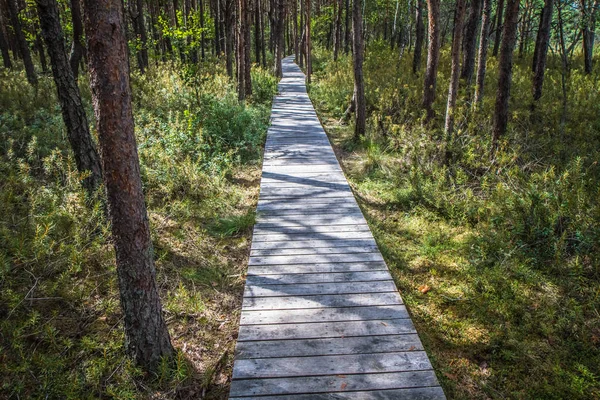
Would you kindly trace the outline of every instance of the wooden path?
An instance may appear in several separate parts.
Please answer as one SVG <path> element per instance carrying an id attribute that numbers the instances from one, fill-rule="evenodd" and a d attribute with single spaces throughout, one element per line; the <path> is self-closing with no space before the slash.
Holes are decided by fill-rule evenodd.
<path id="1" fill-rule="evenodd" d="M 444 395 L 410 318 L 366 222 L 357 204 L 306 92 L 303 72 L 287 57 L 282 65 L 284 74 L 272 111 L 272 123 L 267 136 L 257 220 L 254 231 L 230 393 L 230 399 L 300 399 L 445 399 Z"/>

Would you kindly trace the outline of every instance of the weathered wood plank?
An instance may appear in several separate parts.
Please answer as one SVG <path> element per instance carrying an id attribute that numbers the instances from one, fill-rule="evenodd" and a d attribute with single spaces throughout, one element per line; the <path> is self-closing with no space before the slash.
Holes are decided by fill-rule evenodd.
<path id="1" fill-rule="evenodd" d="M 240 324 L 245 325 L 270 324 L 296 323 L 350 321 L 357 320 L 363 321 L 372 320 L 381 320 L 399 318 L 410 318 L 404 305 L 394 305 L 390 306 L 364 307 L 332 308 L 328 308 L 295 310 L 291 312 L 288 310 L 264 310 L 256 311 L 242 310 Z"/>
<path id="2" fill-rule="evenodd" d="M 338 400 L 396 400 L 400 399 L 405 400 L 441 400 L 446 398 L 440 386 L 434 386 L 432 387 L 406 388 L 401 389 L 381 390 L 357 391 L 344 391 L 323 393 L 297 394 L 262 397 L 253 396 L 249 397 L 231 397 L 232 400 L 247 400 L 263 398 L 267 400 Z M 341 390 L 342 381 L 339 390 Z"/>
<path id="3" fill-rule="evenodd" d="M 349 272 L 337 273 L 333 272 L 321 273 L 292 273 L 271 275 L 267 274 L 249 274 L 246 279 L 246 284 L 255 285 L 288 284 L 315 283 L 338 282 L 358 282 L 375 281 L 390 280 L 391 276 L 388 271 L 376 271 L 365 272 Z"/>
<path id="4" fill-rule="evenodd" d="M 382 293 L 329 295 L 299 295 L 284 297 L 247 297 L 243 299 L 242 310 L 248 310 L 288 309 L 301 309 L 331 307 L 371 306 L 402 304 L 402 300 L 397 292 Z"/>
<path id="5" fill-rule="evenodd" d="M 323 233 L 307 232 L 303 231 L 299 232 L 277 233 L 277 232 L 270 233 L 266 232 L 261 233 L 254 231 L 253 243 L 268 242 L 291 241 L 320 241 L 352 239 L 367 239 L 371 240 L 373 237 L 369 229 L 365 229 L 363 230 L 355 231 L 327 232 Z"/>
<path id="6" fill-rule="evenodd" d="M 352 394 L 357 391 L 365 391 L 428 387 L 437 385 L 437 380 L 433 371 L 418 371 L 368 374 L 361 374 L 341 376 L 334 375 L 314 377 L 295 377 L 263 379 L 234 380 L 231 385 L 230 397 L 245 396 L 249 397 L 267 395 L 324 393 L 339 392 L 344 387 L 343 393 Z M 402 396 L 395 399 L 405 399 L 406 392 Z M 340 398 L 331 396 L 327 399 L 335 399 Z"/>
<path id="7" fill-rule="evenodd" d="M 317 239 L 313 240 L 299 240 L 295 241 L 291 240 L 279 241 L 257 242 L 253 242 L 251 248 L 252 251 L 259 251 L 281 249 L 291 249 L 314 248 L 322 248 L 335 247 L 339 248 L 356 247 L 376 247 L 377 245 L 374 239 L 370 238 L 364 238 L 362 239 L 325 239 L 321 240 Z"/>
<path id="8" fill-rule="evenodd" d="M 244 293 L 244 297 L 275 297 L 305 295 L 303 296 L 314 295 L 347 294 L 378 293 L 389 292 L 396 291 L 395 283 L 391 279 L 386 281 L 364 282 L 338 282 L 320 283 L 298 284 L 293 285 L 283 284 L 278 284 L 262 286 L 258 285 L 246 284 Z"/>
<path id="9" fill-rule="evenodd" d="M 384 262 L 366 262 L 362 263 L 330 263 L 308 264 L 275 265 L 248 266 L 248 275 L 257 274 L 264 275 L 271 274 L 294 273 L 309 273 L 346 272 L 376 271 L 380 270 L 387 271 L 389 270 Z"/>
<path id="10" fill-rule="evenodd" d="M 347 253 L 341 254 L 319 254 L 315 255 L 265 256 L 250 257 L 249 261 L 249 265 L 267 265 L 290 264 L 307 264 L 328 263 L 360 262 L 379 261 L 383 261 L 383 258 L 379 252 L 374 252 L 370 253 L 359 253 L 351 254 Z"/>
<path id="11" fill-rule="evenodd" d="M 432 368 L 425 352 L 420 351 L 404 352 L 389 353 L 384 357 L 378 354 L 337 355 L 333 356 L 298 357 L 255 359 L 239 359 L 233 371 L 233 379 L 303 376 L 307 375 L 308 370 L 312 375 L 330 375 L 356 373 L 372 373 L 426 370 Z"/>
<path id="12" fill-rule="evenodd" d="M 364 336 L 400 335 L 412 333 L 416 333 L 414 326 L 410 319 L 383 320 L 357 321 L 324 322 L 320 323 L 282 324 L 252 325 L 241 325 L 237 342 L 248 341 L 281 340 L 300 339 L 342 338 Z"/>
<path id="13" fill-rule="evenodd" d="M 345 247 L 341 246 L 327 247 L 314 247 L 292 248 L 279 248 L 273 249 L 251 250 L 251 256 L 262 256 L 285 255 L 294 255 L 327 254 L 334 254 L 365 253 L 378 252 L 378 247 L 374 244 L 369 246 L 349 246 Z"/>

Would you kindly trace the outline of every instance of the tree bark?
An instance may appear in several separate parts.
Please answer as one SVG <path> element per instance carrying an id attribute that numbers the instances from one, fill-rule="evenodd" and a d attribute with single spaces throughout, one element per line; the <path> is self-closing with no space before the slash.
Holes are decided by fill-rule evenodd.
<path id="1" fill-rule="evenodd" d="M 89 131 L 89 126 L 77 84 L 69 64 L 64 44 L 64 37 L 60 22 L 60 14 L 56 0 L 37 0 L 37 5 L 42 32 L 47 47 L 51 62 L 51 66 L 69 142 L 73 151 L 77 168 L 80 173 L 88 175 L 81 183 L 91 197 L 103 181 L 99 157 Z"/>
<path id="2" fill-rule="evenodd" d="M 246 77 L 245 68 L 246 36 L 245 32 L 246 16 L 246 0 L 238 0 L 237 33 L 237 58 L 236 62 L 237 72 L 237 81 L 238 97 L 240 101 L 244 100 L 246 97 L 246 86 L 245 81 Z"/>
<path id="3" fill-rule="evenodd" d="M 420 68 L 422 55 L 422 51 L 425 33 L 425 28 L 423 18 L 424 4 L 424 0 L 417 0 L 416 11 L 416 34 L 414 54 L 413 63 L 413 73 L 417 73 Z"/>
<path id="4" fill-rule="evenodd" d="M 9 15 L 21 57 L 22 57 L 28 82 L 33 86 L 37 86 L 37 77 L 31 56 L 30 50 L 22 29 L 18 14 L 18 10 L 16 0 L 7 0 Z"/>
<path id="5" fill-rule="evenodd" d="M 245 21 L 244 26 L 244 43 L 245 47 L 244 56 L 244 73 L 245 75 L 244 80 L 246 96 L 252 95 L 251 67 L 251 32 L 250 28 L 251 24 L 251 12 L 250 8 L 251 0 L 243 0 L 246 4 L 246 11 L 243 17 Z"/>
<path id="6" fill-rule="evenodd" d="M 480 36 L 480 41 L 478 53 L 478 61 L 476 81 L 476 86 L 474 102 L 474 106 L 478 109 L 481 105 L 483 100 L 487 57 L 489 38 L 489 31 L 491 20 L 491 6 L 492 0 L 484 0 L 482 22 Z"/>
<path id="7" fill-rule="evenodd" d="M 550 41 L 552 14 L 553 16 L 553 0 L 546 0 L 540 17 L 540 23 L 538 31 L 534 53 L 533 78 L 533 100 L 537 101 L 541 98 L 545 71 L 546 67 L 547 53 Z"/>
<path id="8" fill-rule="evenodd" d="M 334 37 L 334 49 L 333 53 L 334 61 L 337 61 L 340 49 L 342 45 L 342 27 L 341 22 L 343 10 L 343 0 L 337 0 L 337 12 L 335 17 L 334 32 L 335 30 Z"/>
<path id="9" fill-rule="evenodd" d="M 345 35 L 344 48 L 344 52 L 347 56 L 350 50 L 350 41 L 351 43 L 350 34 L 351 36 L 350 29 L 350 0 L 345 0 Z"/>
<path id="10" fill-rule="evenodd" d="M 502 36 L 503 24 L 503 16 L 505 0 L 498 0 L 497 6 L 496 19 L 496 30 L 493 51 L 492 56 L 497 57 L 501 41 Z"/>
<path id="11" fill-rule="evenodd" d="M 283 51 L 284 43 L 284 6 L 285 8 L 284 0 L 275 0 L 275 7 L 274 30 L 275 60 L 275 67 L 274 65 L 275 74 L 278 78 L 282 78 L 282 61 L 284 50 Z"/>
<path id="12" fill-rule="evenodd" d="M 448 137 L 453 134 L 454 126 L 454 115 L 459 84 L 460 72 L 460 55 L 463 31 L 463 23 L 466 5 L 464 0 L 457 0 L 456 5 L 454 27 L 451 55 L 451 73 L 447 104 L 445 124 L 445 133 Z"/>
<path id="13" fill-rule="evenodd" d="M 69 60 L 70 67 L 76 80 L 78 79 L 80 63 L 85 51 L 85 47 L 83 45 L 83 27 L 79 0 L 70 0 L 71 10 L 71 17 L 73 28 L 73 40 Z"/>
<path id="14" fill-rule="evenodd" d="M 12 68 L 12 63 L 10 57 L 8 43 L 4 34 L 4 27 L 0 25 L 0 50 L 2 54 L 3 62 L 4 67 L 9 69 Z"/>
<path id="15" fill-rule="evenodd" d="M 466 81 L 467 85 L 471 85 L 473 75 L 475 67 L 475 59 L 477 51 L 477 37 L 479 22 L 481 19 L 482 6 L 483 0 L 471 0 L 470 12 L 469 17 L 464 34 L 465 34 L 463 45 L 463 63 L 460 78 Z"/>
<path id="16" fill-rule="evenodd" d="M 352 36 L 353 50 L 354 90 L 355 108 L 355 121 L 354 140 L 357 141 L 366 133 L 366 106 L 363 71 L 364 51 L 363 40 L 362 11 L 361 2 L 358 0 L 354 0 L 352 10 L 352 26 L 353 38 Z"/>
<path id="17" fill-rule="evenodd" d="M 583 26 L 582 30 L 583 42 L 584 64 L 584 70 L 586 74 L 591 74 L 593 67 L 593 52 L 595 37 L 596 14 L 599 7 L 599 0 L 595 0 L 591 6 L 591 9 L 586 0 L 580 0 L 580 3 L 583 16 Z"/>
<path id="18" fill-rule="evenodd" d="M 427 0 L 428 8 L 428 17 L 429 21 L 428 28 L 428 33 L 429 39 L 427 65 L 424 81 L 423 108 L 427 111 L 426 121 L 429 122 L 436 116 L 432 106 L 435 98 L 438 64 L 439 64 L 440 42 L 440 30 L 439 26 L 440 6 L 440 0 Z"/>
<path id="19" fill-rule="evenodd" d="M 146 208 L 143 193 L 132 111 L 127 46 L 125 38 L 122 2 L 118 0 L 84 0 L 84 8 L 91 88 L 101 151 L 103 171 L 114 243 L 121 303 L 124 319 L 127 350 L 139 365 L 150 371 L 156 371 L 162 359 L 170 359 L 174 354 L 167 327 L 162 315 L 161 303 L 156 286 L 152 244 Z"/>
<path id="20" fill-rule="evenodd" d="M 312 58 L 311 53 L 312 55 L 311 32 L 311 0 L 306 0 L 306 8 L 305 6 L 306 16 L 305 20 L 306 26 L 305 30 L 306 34 L 306 79 L 308 84 L 312 83 L 311 82 L 312 68 Z"/>
<path id="21" fill-rule="evenodd" d="M 506 15 L 502 35 L 502 42 L 500 50 L 498 87 L 493 121 L 492 142 L 492 156 L 497 149 L 499 138 L 505 134 L 507 129 L 510 91 L 511 86 L 514 48 L 516 43 L 520 0 L 507 0 L 506 9 Z"/>
<path id="22" fill-rule="evenodd" d="M 256 62 L 259 66 L 261 64 L 261 60 L 260 37 L 260 29 L 261 31 L 260 22 L 261 4 L 260 0 L 255 0 L 254 11 L 254 22 L 255 28 L 254 33 L 255 55 Z"/>

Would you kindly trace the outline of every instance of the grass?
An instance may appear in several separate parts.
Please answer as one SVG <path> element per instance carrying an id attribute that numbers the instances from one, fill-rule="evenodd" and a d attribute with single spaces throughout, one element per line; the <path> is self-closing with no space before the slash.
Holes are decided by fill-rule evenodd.
<path id="1" fill-rule="evenodd" d="M 28 398 L 117 398 L 122 399 L 202 397 L 219 400 L 227 396 L 251 233 L 260 180 L 260 150 L 265 137 L 272 97 L 276 89 L 274 77 L 259 68 L 252 70 L 257 95 L 240 105 L 232 82 L 224 73 L 224 66 L 211 59 L 192 74 L 183 66 L 161 65 L 150 69 L 145 76 L 132 75 L 134 111 L 142 174 L 154 246 L 158 285 L 167 322 L 177 356 L 173 365 L 164 365 L 156 376 L 147 376 L 126 357 L 113 248 L 101 201 L 88 207 L 67 142 L 51 78 L 42 76 L 37 92 L 29 88 L 21 72 L 0 70 L 0 293 L 0 397 L 9 399 Z M 83 75 L 79 81 L 90 120 L 92 115 L 88 82 Z"/>
<path id="2" fill-rule="evenodd" d="M 464 104 L 457 116 L 459 122 L 456 140 L 451 145 L 455 154 L 450 165 L 441 163 L 444 144 L 439 127 L 443 126 L 443 100 L 449 76 L 446 50 L 442 52 L 437 99 L 438 117 L 432 126 L 423 125 L 423 114 L 418 107 L 423 78 L 402 72 L 410 70 L 410 55 L 398 66 L 397 56 L 375 43 L 367 52 L 365 75 L 367 80 L 368 134 L 360 143 L 352 143 L 353 127 L 338 123 L 352 93 L 352 77 L 345 58 L 334 64 L 329 53 L 317 50 L 311 97 L 381 250 L 409 310 L 448 398 L 590 399 L 600 397 L 600 304 L 599 300 L 600 264 L 597 254 L 599 239 L 597 196 L 600 186 L 600 172 L 597 168 L 597 148 L 589 145 L 600 139 L 597 116 L 588 116 L 589 109 L 597 106 L 591 96 L 581 103 L 584 89 L 596 85 L 594 77 L 583 78 L 576 71 L 569 85 L 574 103 L 563 133 L 556 123 L 560 111 L 551 82 L 542 103 L 547 119 L 542 123 L 532 122 L 527 113 L 530 80 L 526 71 L 527 60 L 516 66 L 510 129 L 496 165 L 490 166 L 487 161 L 496 64 L 492 58 L 488 67 L 489 86 L 483 112 L 473 114 Z M 548 72 L 550 82 L 558 76 L 556 68 Z M 570 146 L 561 142 L 568 135 Z"/>

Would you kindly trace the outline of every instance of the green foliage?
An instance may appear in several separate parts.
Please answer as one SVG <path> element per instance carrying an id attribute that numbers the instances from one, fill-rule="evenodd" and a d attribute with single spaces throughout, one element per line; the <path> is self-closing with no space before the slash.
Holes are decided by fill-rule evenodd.
<path id="1" fill-rule="evenodd" d="M 411 73 L 412 54 L 406 52 L 401 60 L 386 43 L 372 42 L 367 49 L 364 70 L 366 82 L 368 133 L 365 140 L 349 149 L 345 144 L 352 135 L 352 127 L 337 124 L 351 98 L 353 80 L 346 56 L 334 64 L 329 53 L 317 50 L 311 96 L 335 143 L 341 146 L 344 164 L 385 257 L 416 322 L 449 398 L 595 398 L 600 396 L 600 343 L 598 286 L 600 266 L 600 173 L 598 162 L 600 143 L 600 94 L 596 78 L 574 68 L 566 77 L 567 109 L 563 109 L 562 74 L 559 56 L 550 55 L 543 96 L 532 112 L 530 58 L 518 59 L 514 69 L 509 129 L 494 163 L 490 163 L 490 136 L 497 78 L 497 60 L 489 59 L 483 106 L 475 112 L 469 100 L 473 93 L 461 84 L 455 136 L 449 141 L 441 134 L 450 74 L 448 49 L 442 48 L 435 105 L 437 117 L 427 126 L 421 109 L 422 75 Z M 418 289 L 424 284 L 432 289 L 425 295 Z M 577 55 L 573 65 L 582 64 Z"/>
<path id="2" fill-rule="evenodd" d="M 223 353 L 215 344 L 224 342 L 235 332 L 237 320 L 222 318 L 234 312 L 243 283 L 235 278 L 246 257 L 248 228 L 255 222 L 252 210 L 257 188 L 254 177 L 268 121 L 268 111 L 275 89 L 274 80 L 261 70 L 253 71 L 257 96 L 245 105 L 238 102 L 232 83 L 219 67 L 207 64 L 192 72 L 168 65 L 150 68 L 144 76 L 134 75 L 132 81 L 137 140 L 156 257 L 157 277 L 171 332 L 191 345 L 180 350 L 173 364 L 165 364 L 156 377 L 145 377 L 126 355 L 112 244 L 103 201 L 88 205 L 68 144 L 51 77 L 41 77 L 37 90 L 31 89 L 21 71 L 0 71 L 0 308 L 0 398 L 56 398 L 79 399 L 110 397 L 128 399 L 149 398 L 158 392 L 170 399 L 186 387 L 203 385 L 192 380 L 202 380 L 206 390 L 221 390 L 212 379 Z M 92 117 L 88 84 L 84 76 L 79 79 L 90 122 Z M 218 239 L 206 233 L 216 221 L 224 221 Z M 210 374 L 195 369 L 203 365 Z"/>

